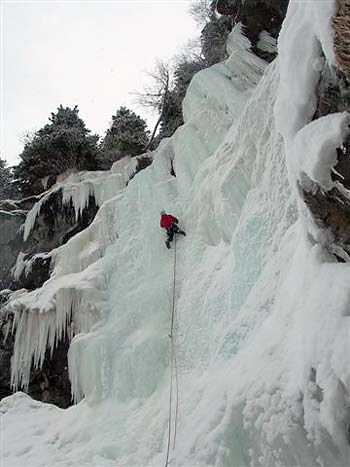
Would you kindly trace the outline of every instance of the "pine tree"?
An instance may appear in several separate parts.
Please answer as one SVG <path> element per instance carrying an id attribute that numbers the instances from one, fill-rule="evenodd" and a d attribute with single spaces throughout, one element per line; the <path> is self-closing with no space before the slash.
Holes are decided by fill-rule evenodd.
<path id="1" fill-rule="evenodd" d="M 201 32 L 202 52 L 208 67 L 227 58 L 226 46 L 228 37 L 232 29 L 232 20 L 230 17 L 224 16 L 217 18 L 213 16 L 210 21 L 206 24 Z"/>
<path id="2" fill-rule="evenodd" d="M 215 14 L 216 0 L 196 0 L 191 2 L 189 10 L 190 14 L 199 26 L 203 27 Z"/>
<path id="3" fill-rule="evenodd" d="M 57 109 L 57 113 L 52 113 L 48 123 L 41 129 L 35 133 L 33 137 L 26 142 L 23 152 L 20 154 L 21 162 L 15 169 L 15 175 L 18 184 L 23 194 L 36 194 L 44 190 L 41 180 L 46 177 L 63 173 L 70 170 L 93 170 L 97 168 L 97 144 L 99 137 L 96 135 L 90 135 L 90 130 L 87 129 L 84 122 L 78 115 L 79 111 L 77 105 L 72 109 L 68 107 L 64 108 L 62 105 Z"/>
<path id="4" fill-rule="evenodd" d="M 9 197 L 10 195 L 11 197 L 12 175 L 11 170 L 7 167 L 6 166 L 7 164 L 5 160 L 1 159 L 1 156 L 0 158 L 0 199 L 4 199 Z"/>
<path id="5" fill-rule="evenodd" d="M 149 133 L 146 122 L 139 116 L 125 107 L 120 107 L 112 118 L 112 122 L 110 128 L 108 129 L 100 147 L 100 165 L 104 168 L 109 168 L 116 161 L 126 156 L 134 157 L 143 153 L 149 138 Z"/>

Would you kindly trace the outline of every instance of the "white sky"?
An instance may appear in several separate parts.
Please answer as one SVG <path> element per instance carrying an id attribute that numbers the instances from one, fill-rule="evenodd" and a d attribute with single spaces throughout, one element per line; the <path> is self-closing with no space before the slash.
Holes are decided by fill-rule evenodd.
<path id="1" fill-rule="evenodd" d="M 10 165 L 20 162 L 16 157 L 22 150 L 21 135 L 28 131 L 37 130 L 47 123 L 50 115 L 60 104 L 71 107 L 78 105 L 81 117 L 91 131 L 103 135 L 109 125 L 112 116 L 122 104 L 132 108 L 145 117 L 144 112 L 133 104 L 134 97 L 129 93 L 141 89 L 147 78 L 143 70 L 152 68 L 156 58 L 170 59 L 188 40 L 198 34 L 195 23 L 188 13 L 189 0 L 127 1 L 52 1 L 1 1 L 1 157 L 7 159 Z"/>

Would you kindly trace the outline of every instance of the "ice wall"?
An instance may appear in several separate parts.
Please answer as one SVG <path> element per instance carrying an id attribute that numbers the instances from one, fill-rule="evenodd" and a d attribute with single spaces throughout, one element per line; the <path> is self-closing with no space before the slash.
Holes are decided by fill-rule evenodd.
<path id="1" fill-rule="evenodd" d="M 12 365 L 12 384 L 14 388 L 29 386 L 30 366 L 39 367 L 43 364 L 46 348 L 52 352 L 58 341 L 68 333 L 71 338 L 79 332 L 88 331 L 101 316 L 104 300 L 101 295 L 108 282 L 108 259 L 105 255 L 107 247 L 116 241 L 118 235 L 115 219 L 115 205 L 120 197 L 135 169 L 135 161 L 126 158 L 114 164 L 110 171 L 102 172 L 85 172 L 72 174 L 63 181 L 59 182 L 42 196 L 29 213 L 25 223 L 24 236 L 28 235 L 42 206 L 54 192 L 62 190 L 62 204 L 73 202 L 77 217 L 88 204 L 90 195 L 95 196 L 96 204 L 101 206 L 92 224 L 85 230 L 72 237 L 66 244 L 43 255 L 52 257 L 53 272 L 42 288 L 29 292 L 25 289 L 15 292 L 5 309 L 14 313 L 13 325 L 16 335 Z M 28 274 L 34 260 L 42 255 L 36 255 L 28 261 L 22 260 L 24 255 L 20 254 L 13 272 L 18 277 L 23 271 Z"/>
<path id="2" fill-rule="evenodd" d="M 311 57 L 318 62 L 329 48 L 329 41 L 322 48 L 331 9 L 324 9 L 317 34 L 306 34 L 316 12 L 309 6 L 318 2 L 292 2 L 280 45 L 281 63 L 275 62 L 265 69 L 265 64 L 249 52 L 247 42 L 236 26 L 229 43 L 230 59 L 194 76 L 184 103 L 185 125 L 161 145 L 151 166 L 132 179 L 127 188 L 109 202 L 111 209 L 101 221 L 111 240 L 102 257 L 90 263 L 71 261 L 70 246 L 81 240 L 72 238 L 57 257 L 57 271 L 77 289 L 88 283 L 101 317 L 89 331 L 75 336 L 69 352 L 69 368 L 75 398 L 81 403 L 65 411 L 37 403 L 20 393 L 3 401 L 2 408 L 6 419 L 4 465 L 103 466 L 164 465 L 167 445 L 171 354 L 169 338 L 174 252 L 164 247 L 164 235 L 158 228 L 159 209 L 164 208 L 179 217 L 188 237 L 177 241 L 175 340 L 179 396 L 176 439 L 171 438 L 171 466 L 332 466 L 345 467 L 350 454 L 348 441 L 350 377 L 347 358 L 349 351 L 349 265 L 337 263 L 332 255 L 308 235 L 309 223 L 294 185 L 305 168 L 304 161 L 294 171 L 293 144 L 312 119 L 312 110 L 305 111 L 306 102 L 311 104 L 316 79 L 307 79 L 308 88 L 296 96 L 298 105 L 286 102 L 280 76 L 285 77 L 289 47 L 301 40 L 306 48 L 319 39 Z M 343 134 L 344 126 L 333 126 L 333 132 L 318 134 L 324 144 L 318 146 L 319 156 L 326 147 L 328 169 L 331 155 Z M 93 243 L 89 239 L 73 246 L 79 257 L 89 256 Z M 175 166 L 176 178 L 170 175 L 170 159 Z M 21 424 L 21 439 L 17 436 L 19 419 Z M 276 129 L 276 122 L 283 133 L 284 141 Z M 294 35 L 296 25 L 304 34 Z M 278 112 L 284 107 L 283 123 Z M 94 285 L 103 277 L 103 286 Z M 280 98 L 274 113 L 276 95 Z"/>

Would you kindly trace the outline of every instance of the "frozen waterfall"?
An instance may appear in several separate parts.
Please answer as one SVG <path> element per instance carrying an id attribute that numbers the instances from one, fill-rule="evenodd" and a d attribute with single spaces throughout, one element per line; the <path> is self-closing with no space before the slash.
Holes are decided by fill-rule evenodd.
<path id="1" fill-rule="evenodd" d="M 80 403 L 65 410 L 37 402 L 20 392 L 2 401 L 3 466 L 164 466 L 167 441 L 170 368 L 169 328 L 172 297 L 173 250 L 167 250 L 159 226 L 159 209 L 164 208 L 178 217 L 188 236 L 177 241 L 175 340 L 179 389 L 177 437 L 170 456 L 172 466 L 234 467 L 251 466 L 345 467 L 350 455 L 346 427 L 350 424 L 349 305 L 350 263 L 340 263 L 312 237 L 315 228 L 304 210 L 295 185 L 303 172 L 319 183 L 329 183 L 327 176 L 336 147 L 348 131 L 348 114 L 339 114 L 312 123 L 315 89 L 320 68 L 309 65 L 326 59 L 333 63 L 329 22 L 334 2 L 291 2 L 279 44 L 279 59 L 269 66 L 250 52 L 249 45 L 238 24 L 230 35 L 228 60 L 195 75 L 184 101 L 185 124 L 156 150 L 153 163 L 125 185 L 117 183 L 116 174 L 100 174 L 108 188 L 101 197 L 101 207 L 93 223 L 53 253 L 55 266 L 51 278 L 37 291 L 17 294 L 9 304 L 15 311 L 17 334 L 14 362 L 14 383 L 24 383 L 32 359 L 40 365 L 48 342 L 52 347 L 70 319 L 77 322 L 80 331 L 72 341 L 69 353 L 69 369 L 74 399 Z M 306 134 L 309 144 L 303 155 L 298 150 Z M 289 72 L 297 65 L 301 71 L 297 76 Z M 171 162 L 177 177 L 171 176 Z"/>

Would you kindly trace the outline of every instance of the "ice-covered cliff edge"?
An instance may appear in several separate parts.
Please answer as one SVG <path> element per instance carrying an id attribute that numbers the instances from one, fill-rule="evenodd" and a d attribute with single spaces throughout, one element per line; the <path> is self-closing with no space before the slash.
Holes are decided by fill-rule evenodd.
<path id="1" fill-rule="evenodd" d="M 178 366 L 179 404 L 175 445 L 171 455 L 171 464 L 181 466 L 289 466 L 345 466 L 350 451 L 346 433 L 350 422 L 349 405 L 350 378 L 347 357 L 349 353 L 349 264 L 339 264 L 319 242 L 295 186 L 304 174 L 321 183 L 332 162 L 332 155 L 347 131 L 346 114 L 336 115 L 311 123 L 317 74 L 323 54 L 331 63 L 329 25 L 333 2 L 323 2 L 325 6 L 316 12 L 317 2 L 291 2 L 280 45 L 280 62 L 267 67 L 248 51 L 248 45 L 237 27 L 231 37 L 229 61 L 198 74 L 189 88 L 184 110 L 186 124 L 156 152 L 154 162 L 100 209 L 107 214 L 98 221 L 108 236 L 93 225 L 86 231 L 71 239 L 58 255 L 55 274 L 32 301 L 34 314 L 39 300 L 45 303 L 48 288 L 55 284 L 71 301 L 62 308 L 83 315 L 91 301 L 101 314 L 100 320 L 87 332 L 74 338 L 70 352 L 70 372 L 75 396 L 83 401 L 66 411 L 35 402 L 20 393 L 3 401 L 4 465 L 103 466 L 164 465 L 168 431 L 170 360 L 169 328 L 172 297 L 173 250 L 165 250 L 158 224 L 158 209 L 165 208 L 179 217 L 188 235 L 177 243 L 175 346 Z M 296 58 L 302 71 L 288 85 L 286 72 Z M 91 241 L 110 239 L 102 257 L 97 258 Z M 305 133 L 318 144 L 307 146 L 303 160 L 299 143 Z M 35 352 L 36 341 L 27 340 L 23 351 L 19 341 L 18 351 Z M 27 296 L 17 298 L 18 310 L 29 303 Z M 48 323 L 45 313 L 56 314 L 43 306 L 41 321 Z M 38 325 L 43 341 L 48 324 Z M 174 163 L 176 178 L 170 175 L 170 160 Z M 50 295 L 56 309 L 59 294 Z M 276 130 L 276 123 L 284 134 L 285 142 Z M 79 301 L 70 299 L 79 289 Z M 321 19 L 310 27 L 316 13 Z M 274 104 L 278 94 L 279 98 L 275 115 Z M 299 54 L 301 42 L 305 53 Z"/>

